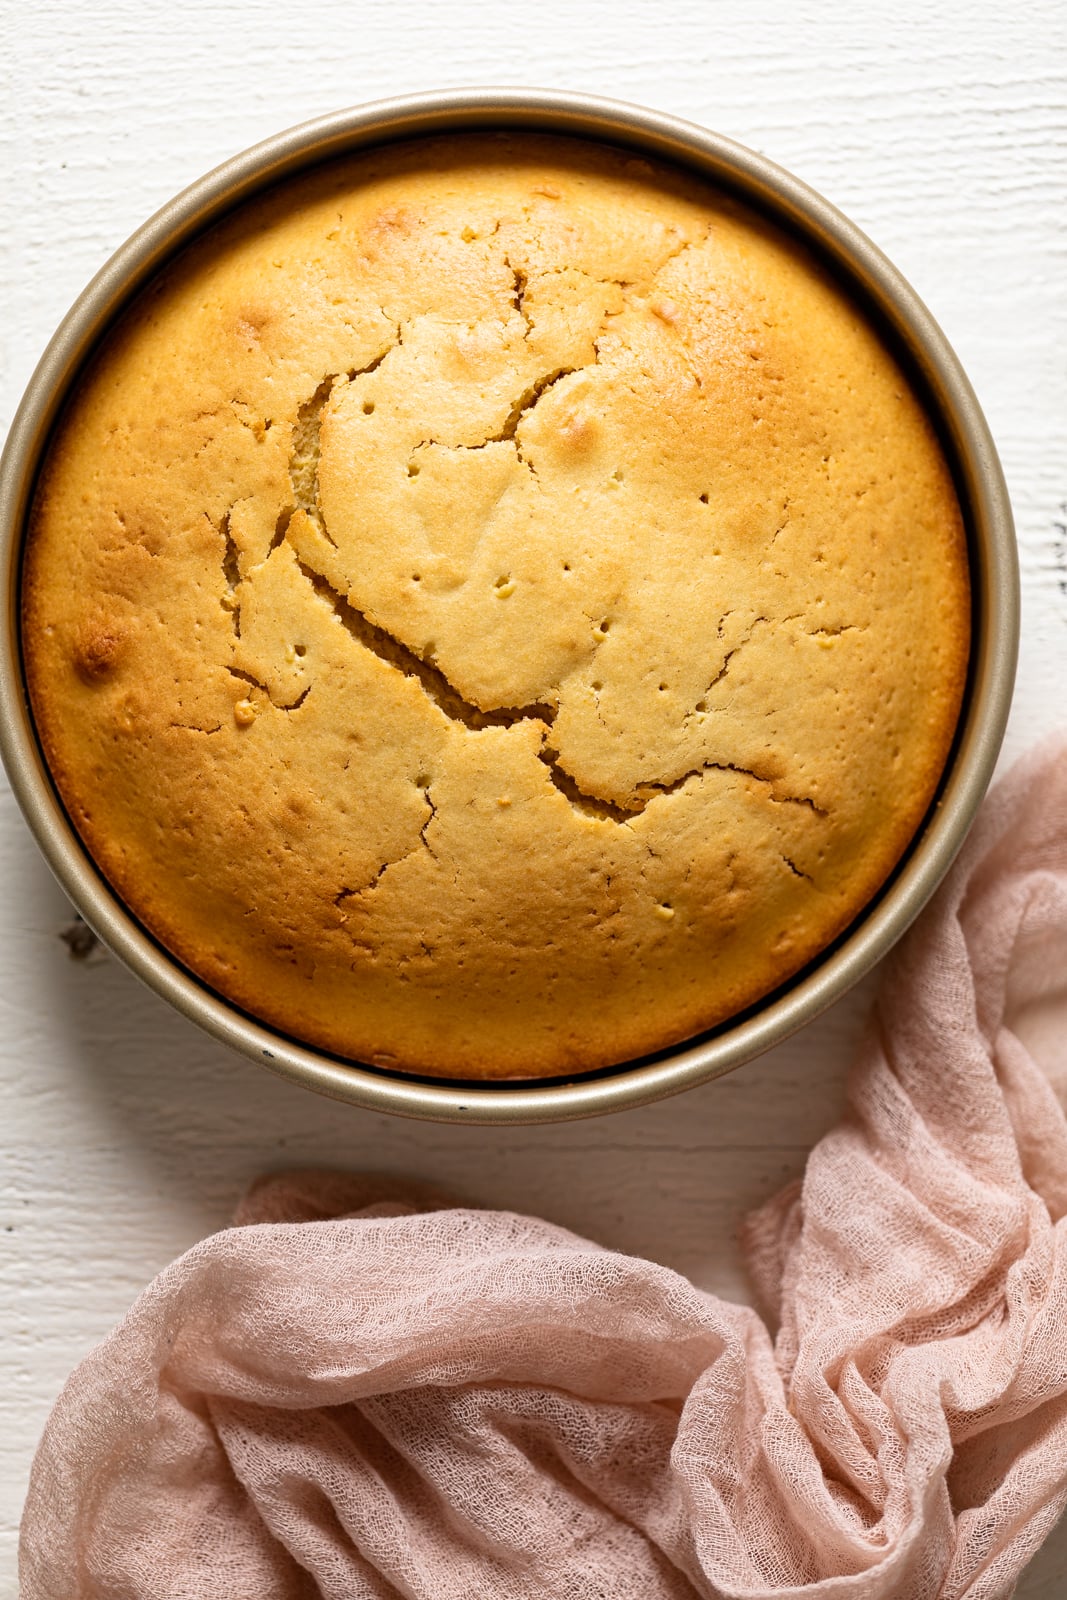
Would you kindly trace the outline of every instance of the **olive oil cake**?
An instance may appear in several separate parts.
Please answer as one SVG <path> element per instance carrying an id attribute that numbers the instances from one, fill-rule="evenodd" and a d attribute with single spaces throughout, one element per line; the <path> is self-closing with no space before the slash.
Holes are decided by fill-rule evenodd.
<path id="1" fill-rule="evenodd" d="M 343 1057 L 418 1075 L 511 1080 L 582 1073 L 662 1049 L 721 1023 L 775 989 L 842 934 L 897 864 L 931 802 L 953 738 L 967 669 L 970 605 L 965 537 L 951 475 L 924 409 L 875 327 L 804 248 L 696 178 L 592 142 L 489 133 L 386 146 L 289 181 L 220 224 L 155 279 L 105 342 L 56 429 L 31 517 L 23 574 L 23 646 L 34 717 L 57 788 L 87 849 L 120 897 L 155 938 L 215 992 L 285 1034 Z"/>

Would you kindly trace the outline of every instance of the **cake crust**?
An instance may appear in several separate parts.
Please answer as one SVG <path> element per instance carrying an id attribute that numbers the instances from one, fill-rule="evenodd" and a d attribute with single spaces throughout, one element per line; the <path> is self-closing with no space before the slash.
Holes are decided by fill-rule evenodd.
<path id="1" fill-rule="evenodd" d="M 34 718 L 60 795 L 95 861 L 144 926 L 200 978 L 255 1017 L 329 1052 L 405 1072 L 463 1078 L 539 1077 L 589 1071 L 665 1047 L 724 1021 L 793 975 L 846 928 L 892 871 L 930 804 L 952 740 L 967 671 L 969 600 L 965 539 L 949 471 L 921 406 L 874 329 L 803 250 L 704 185 L 621 152 L 560 138 L 460 136 L 370 153 L 291 183 L 217 228 L 142 294 L 77 390 L 50 449 L 29 527 L 23 577 L 23 647 Z"/>

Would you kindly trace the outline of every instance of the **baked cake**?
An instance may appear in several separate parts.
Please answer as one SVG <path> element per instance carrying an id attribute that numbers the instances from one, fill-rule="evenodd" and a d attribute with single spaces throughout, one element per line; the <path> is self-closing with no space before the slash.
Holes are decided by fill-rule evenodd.
<path id="1" fill-rule="evenodd" d="M 780 985 L 842 933 L 887 878 L 931 803 L 954 733 L 967 665 L 969 597 L 965 541 L 950 474 L 923 409 L 876 330 L 805 250 L 700 181 L 605 146 L 526 136 L 475 135 L 393 146 L 294 179 L 217 227 L 144 291 L 80 385 L 52 444 L 31 520 L 23 580 L 23 640 L 33 713 L 60 796 L 98 867 L 146 929 L 208 986 L 285 1034 L 343 1056 L 414 1074 L 478 1078 L 571 1075 L 653 1052 L 723 1022 Z"/>

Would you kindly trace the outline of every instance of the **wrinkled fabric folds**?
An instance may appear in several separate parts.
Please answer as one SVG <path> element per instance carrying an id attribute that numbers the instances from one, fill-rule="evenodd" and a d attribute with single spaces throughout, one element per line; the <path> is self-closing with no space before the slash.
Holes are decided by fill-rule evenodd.
<path id="1" fill-rule="evenodd" d="M 447 1197 L 384 1179 L 308 1172 L 264 1179 L 246 1197 L 233 1227 L 203 1241 L 157 1277 L 112 1336 L 74 1372 L 51 1417 L 36 1459 L 21 1532 L 24 1600 L 198 1600 L 322 1596 L 329 1600 L 678 1600 L 692 1595 L 823 1600 L 989 1600 L 1006 1595 L 1067 1500 L 1067 1126 L 1059 1098 L 1067 1077 L 1067 743 L 1031 756 L 990 796 L 946 884 L 891 959 L 850 1083 L 844 1119 L 811 1153 L 804 1178 L 748 1221 L 743 1239 L 753 1278 L 776 1335 L 753 1309 L 716 1300 L 662 1266 L 613 1253 L 535 1218 L 452 1205 Z"/>

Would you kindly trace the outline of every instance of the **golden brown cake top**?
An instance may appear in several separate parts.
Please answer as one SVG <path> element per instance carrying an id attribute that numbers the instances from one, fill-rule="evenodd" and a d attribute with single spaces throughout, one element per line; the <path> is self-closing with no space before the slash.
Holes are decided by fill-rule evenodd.
<path id="1" fill-rule="evenodd" d="M 279 1029 L 338 1053 L 414 1072 L 459 1076 L 529 1076 L 587 1070 L 662 1047 L 728 1018 L 799 969 L 851 921 L 897 862 L 931 799 L 955 726 L 967 659 L 968 595 L 964 542 L 950 477 L 923 411 L 875 331 L 805 253 L 712 190 L 619 152 L 555 139 L 458 137 L 371 154 L 291 183 L 215 231 L 144 294 L 78 391 L 52 451 L 33 519 L 24 582 L 24 642 L 34 711 L 61 794 L 89 849 L 138 918 L 202 979 Z"/>

